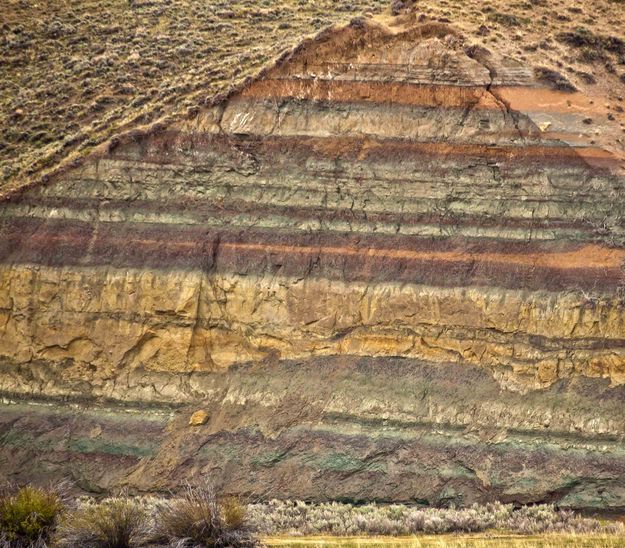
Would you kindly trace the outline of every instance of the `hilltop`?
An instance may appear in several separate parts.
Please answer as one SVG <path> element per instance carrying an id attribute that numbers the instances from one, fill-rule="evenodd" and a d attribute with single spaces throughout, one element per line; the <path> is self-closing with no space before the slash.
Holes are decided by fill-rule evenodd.
<path id="1" fill-rule="evenodd" d="M 625 45 L 622 26 L 625 4 L 619 0 L 600 0 L 593 2 L 531 0 L 510 3 L 499 0 L 463 2 L 444 0 L 436 3 L 369 0 L 338 2 L 331 0 L 196 1 L 184 0 L 59 0 L 50 3 L 32 0 L 7 0 L 0 16 L 0 43 L 3 53 L 0 63 L 0 195 L 35 181 L 84 156 L 100 144 L 125 131 L 192 117 L 202 107 L 266 66 L 305 37 L 364 15 L 387 21 L 401 13 L 418 21 L 451 23 L 463 33 L 468 47 L 482 47 L 524 61 L 557 87 L 572 86 L 595 98 L 614 131 L 597 137 L 603 147 L 622 156 L 625 144 Z"/>

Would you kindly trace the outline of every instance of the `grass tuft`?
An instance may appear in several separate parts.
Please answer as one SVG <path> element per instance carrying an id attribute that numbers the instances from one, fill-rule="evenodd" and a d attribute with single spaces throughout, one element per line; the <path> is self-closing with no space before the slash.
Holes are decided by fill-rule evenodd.
<path id="1" fill-rule="evenodd" d="M 64 516 L 59 524 L 56 539 L 60 546 L 68 547 L 101 548 L 128 548 L 144 544 L 149 539 L 151 526 L 148 512 L 143 506 L 131 499 L 125 498 L 112 498 L 99 503 L 93 503 L 82 507 Z"/>
<path id="2" fill-rule="evenodd" d="M 247 525 L 246 510 L 234 497 L 219 501 L 213 488 L 207 482 L 196 486 L 188 486 L 181 497 L 161 504 L 157 510 L 156 527 L 156 537 L 167 541 L 178 548 L 191 548 L 209 546 L 251 547 L 259 545 Z"/>
<path id="3" fill-rule="evenodd" d="M 64 504 L 58 490 L 38 488 L 26 486 L 16 490 L 8 486 L 0 497 L 0 539 L 3 545 L 12 548 L 18 548 L 30 546 L 44 546 L 50 537 L 58 519 L 64 508 Z"/>

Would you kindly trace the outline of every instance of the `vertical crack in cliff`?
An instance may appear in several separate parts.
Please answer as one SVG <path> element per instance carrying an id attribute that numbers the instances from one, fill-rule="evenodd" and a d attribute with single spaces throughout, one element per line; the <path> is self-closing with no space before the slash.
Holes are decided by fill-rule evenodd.
<path id="1" fill-rule="evenodd" d="M 210 253 L 208 247 L 208 242 L 204 242 L 201 253 L 202 253 L 201 265 L 193 321 L 186 356 L 186 365 L 190 366 L 197 362 L 198 357 L 197 348 L 200 344 L 203 345 L 202 360 L 213 365 L 212 359 L 207 351 L 207 341 L 201 337 L 200 331 L 204 329 L 202 323 L 202 303 L 204 296 L 205 282 L 209 282 L 209 277 L 216 268 L 221 240 L 221 235 L 218 233 L 210 243 Z"/>
<path id="2" fill-rule="evenodd" d="M 195 309 L 193 319 L 186 356 L 186 362 L 187 366 L 191 366 L 192 354 L 195 350 L 195 343 L 197 339 L 197 331 L 200 324 L 200 312 L 204 278 L 206 275 L 201 269 L 200 272 L 197 293 L 197 297 L 195 305 Z"/>
<path id="3" fill-rule="evenodd" d="M 537 125 L 526 115 L 516 110 L 512 109 L 510 103 L 500 96 L 493 87 L 497 75 L 497 71 L 493 64 L 488 61 L 487 56 L 491 54 L 486 51 L 474 50 L 470 50 L 465 52 L 469 57 L 484 67 L 488 72 L 490 81 L 486 84 L 485 89 L 495 101 L 502 109 L 505 114 L 512 122 L 521 140 L 524 141 L 531 137 L 540 139 L 541 132 Z M 528 128 L 524 130 L 521 126 L 521 120 L 527 122 Z"/>

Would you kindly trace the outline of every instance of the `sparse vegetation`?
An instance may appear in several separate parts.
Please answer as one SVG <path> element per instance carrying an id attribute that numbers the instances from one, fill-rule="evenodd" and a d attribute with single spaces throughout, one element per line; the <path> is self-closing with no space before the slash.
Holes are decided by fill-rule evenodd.
<path id="1" fill-rule="evenodd" d="M 525 535 L 555 533 L 598 534 L 623 534 L 625 529 L 621 523 L 603 524 L 597 520 L 582 517 L 571 511 L 557 509 L 552 505 L 530 506 L 515 510 L 513 506 L 499 503 L 473 506 L 462 509 L 417 508 L 400 505 L 377 505 L 373 504 L 358 506 L 336 503 L 311 505 L 300 502 L 273 501 L 268 503 L 250 505 L 249 510 L 250 520 L 257 530 L 264 535 L 333 535 L 342 536 L 365 535 L 390 535 L 395 536 L 421 534 L 471 533 L 496 529 Z"/>
<path id="2" fill-rule="evenodd" d="M 17 489 L 7 485 L 0 497 L 0 545 L 13 548 L 36 546 L 45 546 L 46 541 L 50 538 L 58 519 L 64 508 L 64 504 L 58 490 L 39 488 L 28 486 Z"/>
<path id="3" fill-rule="evenodd" d="M 476 505 L 466 508 L 440 508 L 369 504 L 357 506 L 339 503 L 306 504 L 300 501 L 274 501 L 243 505 L 234 497 L 220 498 L 207 482 L 188 486 L 180 496 L 170 499 L 118 497 L 101 500 L 79 499 L 74 509 L 68 510 L 56 490 L 26 487 L 2 497 L 0 519 L 2 530 L 0 548 L 43 548 L 47 546 L 97 548 L 128 548 L 144 546 L 174 546 L 181 548 L 226 547 L 253 547 L 261 545 L 260 538 L 284 536 L 386 536 L 472 534 L 494 531 L 508 535 L 582 535 L 610 540 L 625 534 L 625 526 L 619 522 L 612 522 L 583 517 L 571 511 L 559 509 L 552 505 L 539 505 L 517 508 L 499 503 Z"/>
<path id="4" fill-rule="evenodd" d="M 489 15 L 489 19 L 494 22 L 500 24 L 505 27 L 517 27 L 527 23 L 527 19 L 519 17 L 515 15 L 508 13 L 494 12 Z"/>
<path id="5" fill-rule="evenodd" d="M 266 540 L 267 547 L 284 547 L 317 548 L 321 546 L 328 548 L 361 548 L 365 546 L 369 548 L 444 548 L 586 548 L 622 548 L 624 542 L 619 536 L 601 535 L 566 535 L 560 534 L 533 536 L 522 536 L 488 532 L 479 534 L 455 535 L 457 534 L 398 537 L 334 537 L 330 536 L 322 537 L 316 536 L 295 538 L 291 537 L 273 537 Z"/>
<path id="6" fill-rule="evenodd" d="M 188 486 L 180 499 L 164 502 L 157 507 L 156 532 L 156 537 L 167 541 L 181 548 L 220 546 L 241 547 L 254 546 L 258 544 L 247 523 L 245 509 L 234 497 L 219 501 L 210 484 L 205 483 L 195 486 Z"/>
<path id="7" fill-rule="evenodd" d="M 530 52 L 528 62 L 535 66 L 555 67 L 565 56 L 572 55 L 583 75 L 573 78 L 572 85 L 590 83 L 612 89 L 622 84 L 619 78 L 625 52 L 620 23 L 623 19 L 623 0 L 598 0 L 589 8 L 574 0 L 566 0 L 555 10 L 552 3 L 541 0 L 503 4 L 500 0 L 430 3 L 416 3 L 409 0 L 355 0 L 347 3 L 330 0 L 214 0 L 199 3 L 189 0 L 101 0 L 37 3 L 27 0 L 6 0 L 0 13 L 0 44 L 3 52 L 0 73 L 0 194 L 37 179 L 60 164 L 83 156 L 116 135 L 137 127 L 185 118 L 215 96 L 260 70 L 281 52 L 328 25 L 346 23 L 355 17 L 384 12 L 402 15 L 414 5 L 416 22 L 447 21 L 459 28 L 467 37 L 477 38 L 483 47 L 494 43 L 502 53 L 519 59 L 519 51 Z M 617 67 L 616 74 L 603 67 Z"/>
<path id="8" fill-rule="evenodd" d="M 572 31 L 559 33 L 556 37 L 559 41 L 571 46 L 579 48 L 591 48 L 598 52 L 608 52 L 622 55 L 625 54 L 625 42 L 620 38 L 613 36 L 605 36 L 594 33 L 588 29 L 583 27 L 579 27 Z"/>
<path id="9" fill-rule="evenodd" d="M 576 91 L 576 88 L 560 73 L 554 70 L 549 69 L 545 67 L 535 67 L 534 72 L 535 76 L 538 81 L 545 83 L 556 89 L 561 91 L 572 92 Z"/>
<path id="10" fill-rule="evenodd" d="M 77 509 L 64 515 L 59 525 L 56 537 L 57 544 L 64 547 L 105 548 L 128 548 L 144 545 L 149 537 L 151 530 L 151 520 L 146 508 L 133 499 L 125 498 L 112 498 L 101 502 L 83 505 Z"/>
<path id="11" fill-rule="evenodd" d="M 367 10 L 379 11 L 388 6 L 388 0 L 355 0 L 351 2 L 283 0 L 213 0 L 206 2 L 187 0 L 78 0 L 74 2 L 47 2 L 39 4 L 26 0 L 5 0 L 0 11 L 0 46 L 3 55 L 0 61 L 0 191 L 19 185 L 72 155 L 79 157 L 114 135 L 138 126 L 145 126 L 160 120 L 182 119 L 192 109 L 256 73 L 287 48 L 295 46 L 301 39 L 335 23 L 344 24 Z"/>

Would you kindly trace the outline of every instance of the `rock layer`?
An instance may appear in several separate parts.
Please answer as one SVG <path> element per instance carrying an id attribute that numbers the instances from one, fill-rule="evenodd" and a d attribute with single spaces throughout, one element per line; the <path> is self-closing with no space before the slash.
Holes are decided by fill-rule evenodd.
<path id="1" fill-rule="evenodd" d="M 86 426 L 64 432 L 53 473 L 76 467 L 62 465 L 104 455 L 117 463 L 101 478 L 81 481 L 102 490 L 124 482 L 141 489 L 174 487 L 188 474 L 219 470 L 234 491 L 278 496 L 399 500 L 556 500 L 575 507 L 620 508 L 625 504 L 622 414 L 625 361 L 623 178 L 612 155 L 593 144 L 583 121 L 592 104 L 581 94 L 554 90 L 535 80 L 531 68 L 465 44 L 456 31 L 442 24 L 390 29 L 360 20 L 310 40 L 240 90 L 187 121 L 122 143 L 51 182 L 14 196 L 0 207 L 0 330 L 0 387 L 9 397 L 71 397 L 77 401 L 112 400 L 161 406 L 210 402 L 210 422 L 193 432 L 167 430 L 167 412 L 137 419 L 137 433 L 103 429 L 105 442 L 84 441 Z M 68 419 L 57 407 L 35 407 L 20 418 L 10 405 L 3 411 L 4 453 L 28 462 Z M 87 411 L 87 424 L 99 421 L 100 411 Z M 151 432 L 147 449 L 140 444 L 146 428 Z M 300 481 L 277 481 L 294 474 Z"/>

